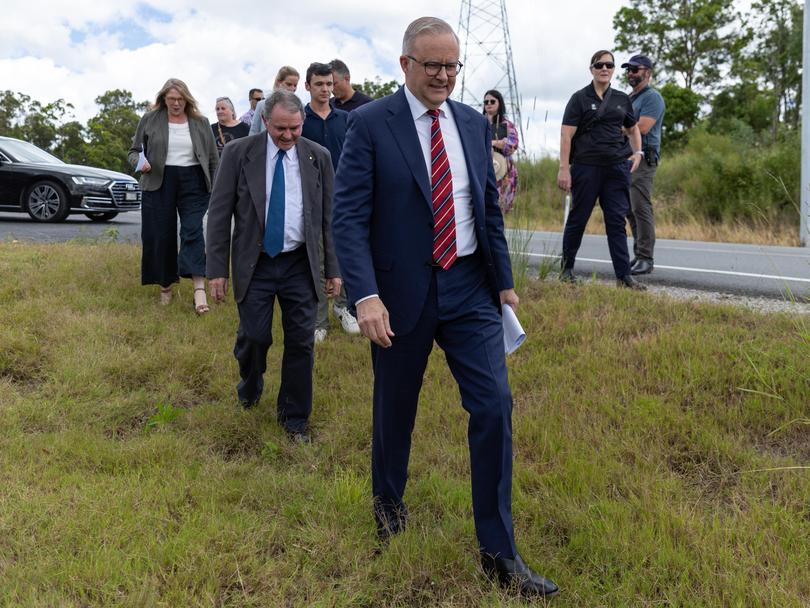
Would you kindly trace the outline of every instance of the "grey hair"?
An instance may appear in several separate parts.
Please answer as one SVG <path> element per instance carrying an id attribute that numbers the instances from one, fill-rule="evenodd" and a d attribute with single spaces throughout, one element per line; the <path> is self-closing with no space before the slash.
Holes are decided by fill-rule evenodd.
<path id="1" fill-rule="evenodd" d="M 217 103 L 224 102 L 229 106 L 232 114 L 233 119 L 236 119 L 236 115 L 235 108 L 233 103 L 229 97 L 218 97 L 216 100 L 215 104 Z"/>
<path id="2" fill-rule="evenodd" d="M 292 92 L 276 88 L 270 96 L 266 98 L 260 109 L 262 118 L 269 118 L 275 106 L 278 105 L 290 112 L 299 112 L 304 119 L 305 115 L 304 107 L 300 99 Z"/>
<path id="3" fill-rule="evenodd" d="M 406 55 L 412 52 L 415 39 L 422 35 L 440 35 L 449 33 L 453 35 L 457 44 L 460 46 L 460 42 L 458 37 L 451 26 L 445 21 L 439 18 L 433 17 L 421 17 L 410 23 L 405 32 L 402 45 L 402 54 Z"/>

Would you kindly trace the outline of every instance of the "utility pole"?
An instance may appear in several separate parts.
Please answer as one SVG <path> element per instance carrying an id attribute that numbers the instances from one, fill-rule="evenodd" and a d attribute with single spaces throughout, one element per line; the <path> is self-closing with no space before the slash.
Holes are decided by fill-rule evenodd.
<path id="1" fill-rule="evenodd" d="M 810 247 L 810 13 L 806 0 L 804 7 L 803 32 L 802 102 L 801 115 L 801 143 L 800 208 L 800 238 L 803 246 Z"/>
<path id="2" fill-rule="evenodd" d="M 461 85 L 457 95 L 458 101 L 481 109 L 484 93 L 490 89 L 496 89 L 503 95 L 506 115 L 515 125 L 522 144 L 524 140 L 521 113 L 521 101 L 516 81 L 506 7 L 506 0 L 462 0 L 459 20 L 458 33 L 461 40 L 462 62 L 464 66 L 461 72 Z"/>

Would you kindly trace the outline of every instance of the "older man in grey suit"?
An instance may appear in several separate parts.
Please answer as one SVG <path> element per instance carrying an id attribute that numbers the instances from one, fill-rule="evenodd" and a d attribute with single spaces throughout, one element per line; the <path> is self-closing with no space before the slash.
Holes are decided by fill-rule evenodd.
<path id="1" fill-rule="evenodd" d="M 241 380 L 237 388 L 239 400 L 245 408 L 256 406 L 262 394 L 267 351 L 272 343 L 272 321 L 274 301 L 277 296 L 281 307 L 284 344 L 280 386 L 277 402 L 278 421 L 295 442 L 309 442 L 308 421 L 311 412 L 314 327 L 318 299 L 338 294 L 341 284 L 331 233 L 331 203 L 333 187 L 333 169 L 328 150 L 301 136 L 304 114 L 302 103 L 293 93 L 276 90 L 260 108 L 267 132 L 236 140 L 224 148 L 210 199 L 207 232 L 207 272 L 212 298 L 217 302 L 224 301 L 227 289 L 229 253 L 232 254 L 233 287 L 240 318 L 234 353 L 239 363 Z M 326 293 L 319 289 L 319 242 L 323 246 L 326 278 Z"/>

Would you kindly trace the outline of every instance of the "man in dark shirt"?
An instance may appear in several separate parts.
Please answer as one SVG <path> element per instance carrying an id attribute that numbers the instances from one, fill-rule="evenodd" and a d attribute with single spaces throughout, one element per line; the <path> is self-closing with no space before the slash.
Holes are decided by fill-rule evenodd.
<path id="1" fill-rule="evenodd" d="M 348 112 L 338 109 L 333 109 L 330 104 L 334 84 L 331 65 L 316 62 L 307 67 L 305 87 L 310 94 L 311 101 L 305 107 L 305 117 L 302 133 L 303 137 L 312 140 L 326 148 L 330 153 L 334 169 L 337 170 L 346 132 Z M 348 308 L 344 289 L 335 297 L 334 312 L 345 332 L 352 334 L 359 334 L 360 330 L 355 318 Z M 329 324 L 328 315 L 328 301 L 323 299 L 318 301 L 318 309 L 315 332 L 315 342 L 319 343 L 326 338 Z M 322 283 L 324 281 L 322 264 Z"/>
<path id="2" fill-rule="evenodd" d="M 331 102 L 334 107 L 349 112 L 356 108 L 373 100 L 371 97 L 359 91 L 355 91 L 351 84 L 351 79 L 349 70 L 345 63 L 338 59 L 333 59 L 330 64 L 334 79 L 334 97 Z"/>

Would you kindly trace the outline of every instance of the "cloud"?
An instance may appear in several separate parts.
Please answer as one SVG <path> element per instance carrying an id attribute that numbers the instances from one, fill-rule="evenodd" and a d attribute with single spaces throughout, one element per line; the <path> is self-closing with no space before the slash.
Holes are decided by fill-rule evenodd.
<path id="1" fill-rule="evenodd" d="M 339 3 L 311 0 L 290 3 L 283 8 L 246 1 L 176 0 L 123 4 L 78 0 L 68 3 L 37 0 L 23 3 L 8 3 L 0 27 L 0 71 L 3 75 L 2 88 L 25 93 L 45 103 L 61 97 L 74 104 L 76 117 L 84 122 L 97 112 L 93 99 L 108 90 L 118 88 L 131 90 L 136 100 L 152 99 L 167 77 L 184 79 L 206 114 L 213 118 L 214 99 L 222 94 L 232 97 L 240 114 L 248 107 L 247 92 L 251 87 L 269 88 L 280 65 L 292 64 L 303 73 L 310 62 L 342 58 L 350 67 L 354 81 L 375 78 L 402 80 L 397 59 L 405 26 L 417 16 L 432 14 L 458 26 L 460 4 L 412 0 L 406 3 L 373 3 L 369 0 L 349 0 Z M 620 0 L 596 0 L 552 4 L 526 0 L 508 0 L 507 6 L 517 84 L 522 96 L 526 146 L 532 154 L 556 152 L 561 114 L 570 95 L 589 81 L 587 63 L 594 49 L 613 47 L 612 17 L 621 5 Z M 483 63 L 468 60 L 465 75 L 469 89 L 479 96 L 501 76 Z M 32 27 L 32 15 L 36 15 L 36 27 Z"/>

